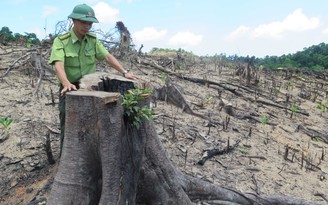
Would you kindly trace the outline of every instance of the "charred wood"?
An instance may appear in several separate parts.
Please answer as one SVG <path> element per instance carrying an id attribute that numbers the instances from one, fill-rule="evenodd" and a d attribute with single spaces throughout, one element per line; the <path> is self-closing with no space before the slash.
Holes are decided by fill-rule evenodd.
<path id="1" fill-rule="evenodd" d="M 204 165 L 207 160 L 210 159 L 215 156 L 220 155 L 226 154 L 232 152 L 237 146 L 238 148 L 238 146 L 240 142 L 240 140 L 237 140 L 235 144 L 231 146 L 229 145 L 222 150 L 216 149 L 209 150 L 205 150 L 206 156 L 201 159 L 197 164 L 202 165 Z"/>

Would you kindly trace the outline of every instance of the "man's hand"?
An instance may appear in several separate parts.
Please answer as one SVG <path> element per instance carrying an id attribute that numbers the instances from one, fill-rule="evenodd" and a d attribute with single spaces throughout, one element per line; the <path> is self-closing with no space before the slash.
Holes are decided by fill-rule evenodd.
<path id="1" fill-rule="evenodd" d="M 63 84 L 62 83 L 63 87 L 63 88 L 61 92 L 61 96 L 62 96 L 67 92 L 71 91 L 72 90 L 77 90 L 76 86 L 75 85 L 68 82 L 69 83 Z"/>
<path id="2" fill-rule="evenodd" d="M 110 65 L 116 70 L 122 74 L 123 74 L 124 77 L 129 79 L 134 80 L 141 79 L 135 75 L 131 73 L 126 72 L 122 66 L 114 56 L 110 54 L 109 54 L 105 57 L 105 61 Z"/>
<path id="3" fill-rule="evenodd" d="M 62 97 L 65 93 L 66 92 L 73 90 L 77 90 L 76 86 L 68 81 L 65 71 L 64 66 L 64 62 L 60 61 L 55 61 L 54 65 L 55 67 L 56 74 L 61 83 L 63 87 L 63 89 L 61 91 L 61 95 Z"/>
<path id="4" fill-rule="evenodd" d="M 134 80 L 141 79 L 135 75 L 131 73 L 125 73 L 124 76 L 126 78 Z"/>

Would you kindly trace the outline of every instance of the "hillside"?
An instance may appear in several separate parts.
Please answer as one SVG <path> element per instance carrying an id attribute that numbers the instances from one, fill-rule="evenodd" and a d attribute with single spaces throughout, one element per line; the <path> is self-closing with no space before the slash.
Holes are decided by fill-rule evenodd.
<path id="1" fill-rule="evenodd" d="M 170 63 L 170 59 L 150 56 L 141 56 L 137 60 L 135 56 L 128 62 L 123 62 L 126 68 L 148 81 L 154 89 L 162 88 L 170 77 L 170 83 L 180 90 L 190 107 L 189 114 L 181 108 L 164 101 L 156 100 L 154 119 L 158 134 L 172 162 L 186 173 L 223 186 L 241 191 L 266 195 L 287 195 L 328 205 L 328 196 L 327 175 L 328 171 L 327 152 L 328 145 L 327 110 L 327 75 L 297 72 L 292 70 L 256 70 L 257 82 L 251 80 L 248 85 L 244 77 L 236 75 L 237 65 L 231 66 L 220 65 L 218 68 L 213 62 L 197 58 L 185 58 L 183 66 L 177 67 L 180 62 Z M 0 78 L 0 116 L 14 118 L 9 130 L 0 127 L 0 203 L 5 205 L 14 204 L 45 204 L 58 163 L 59 130 L 57 85 L 55 75 L 45 63 L 49 53 L 47 49 L 42 50 L 42 58 L 37 58 L 38 49 L 15 48 L 1 46 L 0 51 L 1 64 L 0 72 L 7 75 Z M 210 158 L 202 166 L 198 162 L 203 158 L 204 150 L 223 149 L 238 142 L 238 146 L 230 152 Z M 56 163 L 49 165 L 47 154 L 47 139 L 51 140 L 51 147 Z M 99 71 L 115 72 L 102 64 L 98 64 Z M 42 83 L 38 83 L 41 71 L 45 72 Z M 317 108 L 320 103 L 322 109 Z M 36 59 L 41 59 L 39 63 Z"/>

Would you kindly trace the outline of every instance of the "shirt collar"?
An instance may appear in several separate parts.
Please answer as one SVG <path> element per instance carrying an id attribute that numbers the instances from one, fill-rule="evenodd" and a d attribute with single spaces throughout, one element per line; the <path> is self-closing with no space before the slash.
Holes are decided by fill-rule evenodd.
<path id="1" fill-rule="evenodd" d="M 72 42 L 74 44 L 79 41 L 78 38 L 72 28 L 70 31 Z M 83 40 L 84 41 L 86 41 L 87 40 L 86 35 Z"/>

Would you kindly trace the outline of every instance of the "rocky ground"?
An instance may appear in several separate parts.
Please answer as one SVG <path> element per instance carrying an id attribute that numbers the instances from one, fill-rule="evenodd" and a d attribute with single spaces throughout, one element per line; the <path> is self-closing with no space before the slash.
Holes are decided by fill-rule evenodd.
<path id="1" fill-rule="evenodd" d="M 327 112 L 318 108 L 319 103 L 327 103 L 327 81 L 320 76 L 301 73 L 291 73 L 287 77 L 284 71 L 258 71 L 259 81 L 257 85 L 246 86 L 245 80 L 236 75 L 233 66 L 228 66 L 218 69 L 209 60 L 205 66 L 196 64 L 183 70 L 175 70 L 189 77 L 219 84 L 202 84 L 171 76 L 173 83 L 182 93 L 191 109 L 196 115 L 188 114 L 178 107 L 166 102 L 157 100 L 154 119 L 159 136 L 172 162 L 184 172 L 211 182 L 240 191 L 268 195 L 288 195 L 328 205 L 328 196 L 327 175 L 328 171 L 327 152 L 328 144 Z M 0 204 L 45 204 L 55 174 L 58 161 L 59 131 L 57 84 L 54 74 L 48 70 L 39 88 L 38 86 L 39 72 L 33 63 L 22 60 L 13 65 L 15 60 L 26 54 L 26 48 L 19 52 L 10 52 L 11 48 L 0 47 L 0 76 L 4 73 L 9 73 L 0 79 L 0 117 L 10 117 L 14 120 L 7 130 L 0 125 Z M 164 86 L 165 75 L 155 67 L 136 63 L 132 67 L 131 71 L 148 81 L 154 89 Z M 217 149 L 222 150 L 238 142 L 238 146 L 230 152 L 210 158 L 202 166 L 198 163 L 206 153 L 205 150 Z M 51 142 L 51 148 L 56 164 L 50 164 L 47 155 L 47 137 Z M 99 64 L 99 70 L 104 71 L 108 69 Z M 131 66 L 124 63 L 127 69 Z"/>

